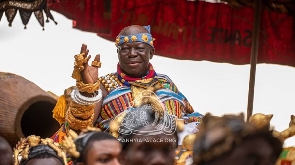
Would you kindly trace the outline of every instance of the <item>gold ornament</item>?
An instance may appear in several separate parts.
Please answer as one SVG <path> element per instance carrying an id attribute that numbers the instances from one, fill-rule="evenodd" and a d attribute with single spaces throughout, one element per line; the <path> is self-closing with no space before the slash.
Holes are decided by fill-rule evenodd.
<path id="1" fill-rule="evenodd" d="M 94 67 L 102 68 L 101 67 L 101 62 L 97 61 L 92 61 L 91 65 Z"/>
<path id="2" fill-rule="evenodd" d="M 142 39 L 144 42 L 148 42 L 148 36 L 145 34 L 143 34 L 142 37 Z"/>
<path id="3" fill-rule="evenodd" d="M 124 38 L 124 42 L 128 42 L 129 40 L 127 36 L 125 37 Z"/>
<path id="4" fill-rule="evenodd" d="M 74 157 L 77 158 L 80 156 L 80 153 L 77 151 L 76 146 L 74 142 L 74 139 L 78 137 L 79 136 L 75 133 L 76 132 L 70 129 L 68 132 L 68 136 L 65 136 L 64 140 L 62 141 L 62 145 L 69 154 Z"/>
<path id="5" fill-rule="evenodd" d="M 71 102 L 70 106 L 68 110 L 72 113 L 74 117 L 76 117 L 84 119 L 88 119 L 94 112 L 94 110 L 95 104 L 89 105 L 82 105 L 78 104 L 75 102 Z"/>
<path id="6" fill-rule="evenodd" d="M 177 119 L 177 123 L 176 121 L 177 126 L 177 130 L 180 132 L 182 132 L 184 129 L 184 119 Z"/>
<path id="7" fill-rule="evenodd" d="M 253 115 L 249 118 L 249 123 L 253 124 L 253 125 L 259 129 L 264 129 L 269 130 L 270 128 L 270 122 L 273 116 L 273 114 L 266 115 L 261 113 L 257 113 Z"/>
<path id="8" fill-rule="evenodd" d="M 67 113 L 66 120 L 68 123 L 69 127 L 75 130 L 81 130 L 87 128 L 88 126 L 92 126 L 94 117 L 94 113 L 87 119 L 83 119 L 77 118 L 72 114 L 71 110 L 68 110 Z"/>
<path id="9" fill-rule="evenodd" d="M 108 75 L 99 78 L 99 80 L 102 84 L 108 91 L 109 92 L 114 89 L 119 88 L 117 87 L 122 86 L 122 84 L 114 74 L 106 74 Z"/>
<path id="10" fill-rule="evenodd" d="M 131 35 L 131 40 L 134 41 L 138 40 L 137 39 L 137 37 L 133 35 L 132 37 Z"/>
<path id="11" fill-rule="evenodd" d="M 117 47 L 120 41 L 120 38 L 117 37 L 115 41 L 115 44 Z"/>
<path id="12" fill-rule="evenodd" d="M 77 81 L 76 84 L 77 87 L 80 92 L 94 93 L 96 91 L 100 88 L 100 81 L 95 82 L 97 83 L 91 84 L 85 84 L 81 81 Z"/>
<path id="13" fill-rule="evenodd" d="M 69 129 L 67 133 L 67 135 L 62 142 L 63 149 L 64 148 L 67 152 L 67 153 L 73 157 L 78 158 L 81 156 L 80 152 L 77 150 L 76 145 L 74 142 L 75 139 L 80 138 L 76 132 L 74 130 L 70 129 Z M 90 126 L 89 126 L 84 129 L 81 130 L 80 135 L 83 135 L 89 132 L 98 132 L 102 131 L 98 128 Z M 85 147 L 84 145 L 83 147 Z"/>
<path id="14" fill-rule="evenodd" d="M 33 147 L 38 145 L 41 139 L 40 140 L 40 136 L 30 135 L 32 136 L 27 137 L 29 145 L 32 147 Z"/>
<path id="15" fill-rule="evenodd" d="M 43 144 L 48 146 L 51 148 L 56 151 L 57 155 L 62 158 L 65 165 L 67 164 L 66 154 L 65 153 L 62 148 L 59 144 L 54 142 L 53 139 L 49 138 L 44 139 L 40 138 L 40 136 L 31 135 L 26 138 L 21 138 L 20 140 L 14 149 L 14 165 L 18 165 L 19 163 L 18 157 L 21 156 L 21 159 L 24 160 L 28 159 L 29 151 L 30 148 L 33 147 L 38 146 L 36 145 Z"/>
<path id="16" fill-rule="evenodd" d="M 117 138 L 118 138 L 119 134 L 118 132 L 120 125 L 122 122 L 126 114 L 126 112 L 123 112 L 119 114 L 119 116 L 118 114 L 114 120 L 110 121 L 110 125 L 109 128 L 111 135 L 112 135 Z"/>
<path id="17" fill-rule="evenodd" d="M 72 78 L 76 79 L 78 81 L 82 81 L 82 78 L 80 74 L 81 71 L 84 70 L 84 64 L 87 63 L 87 58 L 84 57 L 84 53 L 79 54 L 74 56 L 75 60 L 74 65 L 74 69 L 72 74 Z"/>

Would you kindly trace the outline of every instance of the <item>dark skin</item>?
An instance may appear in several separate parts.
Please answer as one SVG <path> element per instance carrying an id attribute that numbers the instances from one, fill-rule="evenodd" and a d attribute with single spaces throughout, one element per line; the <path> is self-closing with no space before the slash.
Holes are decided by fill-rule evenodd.
<path id="1" fill-rule="evenodd" d="M 148 65 L 150 60 L 153 56 L 155 52 L 154 48 L 153 48 L 147 44 L 139 42 L 133 42 L 131 43 L 125 43 L 120 46 L 117 51 L 118 55 L 119 64 L 124 73 L 132 77 L 143 77 L 147 74 L 148 70 Z M 89 51 L 86 44 L 82 44 L 80 53 L 84 53 L 84 57 L 88 59 L 88 62 L 84 64 L 84 69 L 81 73 L 82 80 L 85 84 L 94 83 L 98 80 L 99 75 L 98 71 L 98 67 L 93 67 L 89 61 L 92 55 L 88 55 Z M 121 35 L 130 35 L 140 33 L 146 33 L 148 32 L 144 27 L 136 25 L 132 25 L 125 28 L 118 34 Z M 100 85 L 100 89 L 102 90 L 102 99 L 101 101 L 97 103 L 94 113 L 94 119 L 98 118 L 98 116 L 102 107 L 102 101 L 106 97 L 108 94 L 107 90 L 105 89 L 103 85 Z M 97 54 L 94 59 L 96 61 L 100 61 L 100 56 L 101 55 Z M 90 97 L 92 95 L 87 93 L 82 93 L 82 95 Z"/>
<path id="2" fill-rule="evenodd" d="M 13 156 L 13 152 L 11 147 L 7 141 L 2 137 L 0 137 L 0 158 L 1 162 L 0 160 L 0 165 L 12 165 L 14 160 L 12 154 Z"/>
<path id="3" fill-rule="evenodd" d="M 235 164 L 244 165 L 272 165 L 274 164 L 276 159 L 275 159 L 272 146 L 262 137 L 257 137 L 255 138 L 249 139 L 233 149 L 233 150 L 230 154 L 225 156 L 221 156 L 218 158 L 207 163 L 202 164 L 205 165 L 228 165 L 233 163 L 234 162 L 240 162 Z"/>
<path id="4" fill-rule="evenodd" d="M 85 163 L 80 162 L 76 164 L 79 165 L 120 165 L 118 159 L 120 155 L 121 149 L 121 144 L 116 140 L 103 140 L 99 141 L 94 141 L 90 149 L 87 154 L 86 161 Z"/>
<path id="5" fill-rule="evenodd" d="M 131 139 L 137 140 L 142 139 L 142 141 L 140 141 L 130 142 L 127 149 L 124 151 L 122 151 L 121 158 L 121 164 L 124 165 L 174 165 L 175 160 L 176 138 L 178 138 L 174 135 L 170 135 L 160 134 L 158 135 L 152 135 L 148 136 L 144 135 L 134 135 Z M 139 130 L 145 131 L 149 131 L 155 129 L 153 126 L 148 126 L 141 129 Z"/>
<path id="6" fill-rule="evenodd" d="M 63 163 L 61 163 L 61 161 L 56 158 L 52 157 L 50 158 L 40 158 L 40 159 L 38 158 L 29 160 L 26 164 L 27 165 L 63 165 Z"/>

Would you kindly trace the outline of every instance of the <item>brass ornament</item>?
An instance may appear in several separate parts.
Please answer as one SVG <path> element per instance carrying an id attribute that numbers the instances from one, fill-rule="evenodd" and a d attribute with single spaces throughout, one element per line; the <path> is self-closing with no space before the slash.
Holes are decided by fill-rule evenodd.
<path id="1" fill-rule="evenodd" d="M 81 130 L 87 128 L 88 126 L 92 126 L 94 118 L 94 113 L 87 119 L 76 118 L 72 113 L 71 110 L 68 110 L 66 116 L 66 120 L 68 123 L 69 127 L 75 130 Z"/>
<path id="2" fill-rule="evenodd" d="M 94 93 L 95 92 L 100 88 L 100 82 L 99 80 L 93 84 L 85 84 L 81 81 L 77 81 L 76 84 L 77 87 L 80 92 Z"/>
<path id="3" fill-rule="evenodd" d="M 78 54 L 74 56 L 75 60 L 74 65 L 74 69 L 72 74 L 72 78 L 76 79 L 76 81 L 82 81 L 82 78 L 80 73 L 83 69 L 84 71 L 84 64 L 87 63 L 87 59 L 88 58 L 84 57 L 84 53 L 80 53 L 82 54 Z"/>
<path id="4" fill-rule="evenodd" d="M 94 67 L 102 68 L 101 67 L 101 62 L 97 61 L 92 61 L 91 65 Z"/>
<path id="5" fill-rule="evenodd" d="M 31 135 L 26 138 L 21 138 L 20 140 L 14 149 L 14 165 L 19 165 L 19 156 L 21 156 L 22 160 L 25 160 L 29 158 L 29 149 L 32 147 L 34 147 L 40 144 L 43 144 L 48 146 L 54 150 L 55 150 L 58 156 L 62 158 L 65 165 L 67 164 L 66 154 L 65 152 L 59 144 L 53 141 L 54 140 L 50 138 L 46 138 L 44 139 L 39 136 Z"/>
<path id="6" fill-rule="evenodd" d="M 71 102 L 71 104 L 68 110 L 72 113 L 74 117 L 85 119 L 88 119 L 93 113 L 94 115 L 94 110 L 95 104 L 89 105 L 81 105 L 74 102 Z"/>

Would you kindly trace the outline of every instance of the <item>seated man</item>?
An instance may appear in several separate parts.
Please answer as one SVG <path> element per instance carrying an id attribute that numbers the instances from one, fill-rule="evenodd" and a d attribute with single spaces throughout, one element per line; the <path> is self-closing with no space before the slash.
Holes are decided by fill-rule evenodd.
<path id="1" fill-rule="evenodd" d="M 53 117 L 59 121 L 62 127 L 53 137 L 55 141 L 60 141 L 65 134 L 68 127 L 77 131 L 93 125 L 98 127 L 103 130 L 108 130 L 110 122 L 118 115 L 130 107 L 136 107 L 139 103 L 136 101 L 143 90 L 149 90 L 154 92 L 161 101 L 167 112 L 180 118 L 186 117 L 184 122 L 194 122 L 195 125 L 200 122 L 202 115 L 198 113 L 195 115 L 185 116 L 194 112 L 194 110 L 186 98 L 178 89 L 171 79 L 166 75 L 157 73 L 150 62 L 155 53 L 154 40 L 150 32 L 150 26 L 144 26 L 134 25 L 123 28 L 116 39 L 116 44 L 119 60 L 116 71 L 98 78 L 98 69 L 101 65 L 100 59 L 100 55 L 96 55 L 93 62 L 88 66 L 89 59 L 87 46 L 83 44 L 81 48 L 80 54 L 75 56 L 75 64 L 72 76 L 76 81 L 76 86 L 65 90 L 65 94 L 60 97 L 56 106 L 53 112 Z"/>

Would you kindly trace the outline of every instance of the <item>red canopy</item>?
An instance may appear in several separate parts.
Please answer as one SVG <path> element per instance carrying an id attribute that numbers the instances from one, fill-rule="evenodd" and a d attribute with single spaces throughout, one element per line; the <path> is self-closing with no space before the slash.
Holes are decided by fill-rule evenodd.
<path id="1" fill-rule="evenodd" d="M 184 0 L 152 0 L 148 1 L 136 0 L 131 1 L 125 0 L 118 0 L 114 1 L 106 0 L 78 0 L 56 3 L 50 6 L 51 9 L 60 13 L 73 20 L 73 27 L 84 31 L 93 32 L 106 39 L 113 41 L 122 28 L 132 24 L 151 25 L 151 30 L 153 37 L 157 39 L 154 43 L 156 48 L 156 54 L 176 59 L 191 60 L 204 60 L 216 62 L 224 62 L 234 64 L 249 64 L 251 53 L 251 42 L 254 19 L 254 8 L 249 6 L 234 8 L 228 4 L 201 2 L 192 2 Z M 259 40 L 259 50 L 257 59 L 257 63 L 268 63 L 295 66 L 295 51 L 294 18 L 290 15 L 268 10 L 263 10 L 261 17 Z"/>

